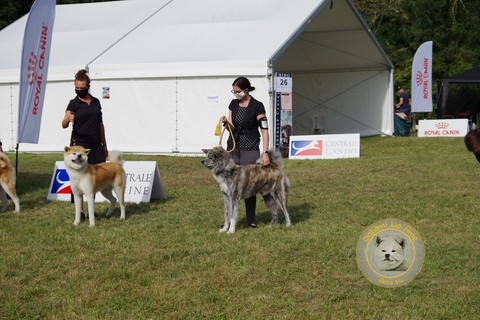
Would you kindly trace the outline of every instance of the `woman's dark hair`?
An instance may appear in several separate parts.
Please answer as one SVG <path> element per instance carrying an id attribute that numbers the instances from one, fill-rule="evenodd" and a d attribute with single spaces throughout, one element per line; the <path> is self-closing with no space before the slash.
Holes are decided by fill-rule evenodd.
<path id="1" fill-rule="evenodd" d="M 88 75 L 88 73 L 85 69 L 81 69 L 76 73 L 75 78 L 76 81 L 86 81 L 86 82 L 89 87 L 90 83 L 90 79 Z"/>
<path id="2" fill-rule="evenodd" d="M 238 77 L 237 80 L 236 78 L 232 84 L 232 86 L 236 86 L 243 90 L 246 90 L 246 88 L 248 92 L 254 91 L 255 89 L 255 87 L 251 86 L 250 82 L 247 78 L 243 77 Z"/>

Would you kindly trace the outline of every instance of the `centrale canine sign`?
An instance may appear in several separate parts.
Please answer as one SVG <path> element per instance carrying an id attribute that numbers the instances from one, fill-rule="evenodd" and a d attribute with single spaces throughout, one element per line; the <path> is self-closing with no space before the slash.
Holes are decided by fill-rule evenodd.
<path id="1" fill-rule="evenodd" d="M 125 161 L 123 165 L 126 175 L 125 201 L 137 203 L 144 202 L 148 202 L 152 199 L 164 200 L 166 197 L 163 186 L 161 181 L 160 174 L 156 161 Z M 70 180 L 63 161 L 56 161 L 47 198 L 49 200 L 71 201 L 71 193 Z M 100 192 L 95 195 L 95 202 L 100 202 L 107 201 Z"/>

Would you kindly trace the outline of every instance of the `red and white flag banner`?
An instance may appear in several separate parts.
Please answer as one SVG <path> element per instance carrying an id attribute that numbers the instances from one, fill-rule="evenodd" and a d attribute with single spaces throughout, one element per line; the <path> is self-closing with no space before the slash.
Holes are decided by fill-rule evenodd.
<path id="1" fill-rule="evenodd" d="M 417 50 L 414 57 L 412 65 L 411 87 L 412 89 L 411 95 L 412 101 L 412 105 L 411 112 L 431 112 L 433 108 L 432 101 L 432 52 L 433 42 L 429 41 L 422 44 Z"/>
<path id="2" fill-rule="evenodd" d="M 32 6 L 27 21 L 23 41 L 20 82 L 19 87 L 19 103 L 17 141 L 19 143 L 38 143 L 43 107 L 44 98 L 46 87 L 53 27 L 55 16 L 55 10 L 56 0 L 36 0 Z"/>

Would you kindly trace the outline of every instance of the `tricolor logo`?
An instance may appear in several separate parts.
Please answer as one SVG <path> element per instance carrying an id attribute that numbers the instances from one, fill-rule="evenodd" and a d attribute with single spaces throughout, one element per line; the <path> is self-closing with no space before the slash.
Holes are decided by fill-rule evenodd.
<path id="1" fill-rule="evenodd" d="M 54 178 L 52 184 L 52 186 L 50 192 L 52 194 L 72 194 L 71 190 L 70 181 L 68 174 L 65 168 L 56 168 L 56 169 L 54 173 Z"/>
<path id="2" fill-rule="evenodd" d="M 323 153 L 323 140 L 306 140 L 302 141 L 293 141 L 291 145 L 290 152 L 290 156 L 321 156 Z"/>

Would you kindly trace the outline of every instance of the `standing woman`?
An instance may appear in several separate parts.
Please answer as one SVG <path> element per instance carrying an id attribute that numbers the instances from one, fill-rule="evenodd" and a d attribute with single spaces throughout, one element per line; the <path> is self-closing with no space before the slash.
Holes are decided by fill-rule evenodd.
<path id="1" fill-rule="evenodd" d="M 263 103 L 255 99 L 250 93 L 256 89 L 251 86 L 249 79 L 243 77 L 238 77 L 232 84 L 232 92 L 236 98 L 232 100 L 228 108 L 230 110 L 228 118 L 224 115 L 219 119 L 224 125 L 228 124 L 232 127 L 235 140 L 235 149 L 231 152 L 231 156 L 236 164 L 242 165 L 255 164 L 262 151 L 261 160 L 262 165 L 266 166 L 270 164 L 268 153 L 269 143 L 269 138 L 268 123 L 265 110 Z M 254 228 L 256 225 L 255 211 L 256 207 L 256 195 L 245 200 L 247 220 L 247 225 Z M 232 150 L 233 144 L 231 135 L 227 140 L 228 150 Z M 260 150 L 260 141 L 262 141 L 262 146 Z"/>
<path id="2" fill-rule="evenodd" d="M 99 99 L 89 94 L 90 84 L 90 79 L 86 70 L 82 69 L 77 72 L 74 83 L 76 97 L 70 101 L 66 109 L 64 118 L 62 121 L 62 128 L 68 128 L 71 121 L 72 123 L 72 130 L 70 146 L 77 145 L 82 146 L 90 150 L 87 161 L 91 164 L 105 162 L 108 152 L 105 134 L 105 130 L 102 117 L 101 105 Z"/>

